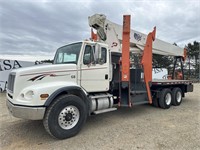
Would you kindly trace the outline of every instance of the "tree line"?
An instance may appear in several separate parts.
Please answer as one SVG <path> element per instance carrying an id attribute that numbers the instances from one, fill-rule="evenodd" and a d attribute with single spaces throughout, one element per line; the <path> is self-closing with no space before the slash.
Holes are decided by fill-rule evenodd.
<path id="1" fill-rule="evenodd" d="M 200 68 L 200 43 L 196 41 L 192 42 L 194 43 L 189 43 L 186 45 L 187 55 L 186 59 L 183 63 L 184 67 L 184 71 L 185 79 L 199 79 L 200 77 L 199 73 L 200 73 L 199 66 Z M 170 56 L 163 56 L 155 54 L 153 56 L 153 67 L 156 68 L 165 68 L 167 69 L 169 74 L 173 74 L 172 73 L 174 62 L 174 57 Z M 180 71 L 180 63 L 177 63 L 176 70 L 176 71 Z M 177 44 L 175 43 L 173 44 L 177 46 Z"/>

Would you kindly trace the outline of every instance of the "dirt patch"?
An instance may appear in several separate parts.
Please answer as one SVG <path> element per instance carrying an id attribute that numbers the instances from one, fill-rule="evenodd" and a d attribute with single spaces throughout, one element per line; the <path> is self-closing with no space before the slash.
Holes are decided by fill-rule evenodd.
<path id="1" fill-rule="evenodd" d="M 169 109 L 165 110 L 153 107 L 150 105 L 146 105 L 136 106 L 131 109 L 127 108 L 121 108 L 114 112 L 93 116 L 88 119 L 84 127 L 78 135 L 72 138 L 63 140 L 58 140 L 53 138 L 48 135 L 43 126 L 42 121 L 32 121 L 15 118 L 10 115 L 6 107 L 5 100 L 6 98 L 5 93 L 0 95 L 0 148 L 9 150 L 14 149 L 76 149 L 74 150 L 81 149 L 81 150 L 88 149 L 94 150 L 97 149 L 115 149 L 119 150 L 134 149 L 183 149 L 200 149 L 200 141 L 199 143 L 200 135 L 200 84 L 195 84 L 193 93 L 188 93 L 180 106 L 173 106 Z"/>

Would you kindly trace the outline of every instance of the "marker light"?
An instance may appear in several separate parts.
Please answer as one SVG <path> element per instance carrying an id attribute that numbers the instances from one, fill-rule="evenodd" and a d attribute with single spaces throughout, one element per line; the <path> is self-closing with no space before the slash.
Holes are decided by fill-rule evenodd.
<path id="1" fill-rule="evenodd" d="M 41 94 L 40 96 L 41 100 L 46 100 L 49 96 L 49 94 Z"/>

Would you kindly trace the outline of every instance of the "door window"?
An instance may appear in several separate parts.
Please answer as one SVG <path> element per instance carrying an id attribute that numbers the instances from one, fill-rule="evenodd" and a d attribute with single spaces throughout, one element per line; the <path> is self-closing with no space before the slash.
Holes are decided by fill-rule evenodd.
<path id="1" fill-rule="evenodd" d="M 94 54 L 93 49 L 90 45 L 86 45 L 83 59 L 83 63 L 86 65 L 93 63 L 94 63 Z"/>
<path id="2" fill-rule="evenodd" d="M 101 47 L 101 55 L 100 62 L 103 64 L 107 62 L 107 58 L 106 60 L 107 56 L 107 49 L 103 47 Z"/>
<path id="3" fill-rule="evenodd" d="M 86 65 L 94 63 L 92 64 L 99 64 L 101 65 L 106 63 L 107 61 L 107 49 L 105 47 L 101 47 L 97 45 L 97 46 L 86 45 L 83 59 L 83 63 Z"/>

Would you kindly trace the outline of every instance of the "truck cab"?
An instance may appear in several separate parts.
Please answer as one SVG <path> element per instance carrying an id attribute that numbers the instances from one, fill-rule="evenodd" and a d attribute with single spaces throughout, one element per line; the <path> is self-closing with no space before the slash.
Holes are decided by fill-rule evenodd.
<path id="1" fill-rule="evenodd" d="M 40 107 L 44 105 L 49 97 L 56 91 L 62 88 L 67 87 L 73 86 L 78 87 L 87 94 L 97 92 L 104 92 L 109 91 L 109 87 L 112 76 L 112 68 L 110 68 L 110 53 L 106 44 L 96 42 L 88 41 L 79 42 L 66 45 L 59 48 L 58 49 L 55 55 L 54 60 L 52 65 L 46 65 L 30 67 L 18 69 L 12 71 L 9 76 L 9 82 L 7 92 L 7 99 L 14 105 L 25 105 L 32 106 L 37 104 Z M 47 97 L 40 98 L 44 93 Z M 28 118 L 24 117 L 27 119 L 35 119 L 33 118 Z M 40 118 L 44 118 L 41 115 Z"/>
<path id="2" fill-rule="evenodd" d="M 78 42 L 66 45 L 59 48 L 56 52 L 54 59 L 53 64 L 49 65 L 45 65 L 23 68 L 17 69 L 12 71 L 9 76 L 7 92 L 7 105 L 9 109 L 13 116 L 20 118 L 35 120 L 44 120 L 45 116 L 47 116 L 49 108 L 61 97 L 64 95 L 73 96 L 80 101 L 82 101 L 82 106 L 73 106 L 69 108 L 78 112 L 78 107 L 85 108 L 83 113 L 85 117 L 95 111 L 102 109 L 109 108 L 113 106 L 113 100 L 109 97 L 113 96 L 106 93 L 110 90 L 110 81 L 112 80 L 112 76 L 111 59 L 110 52 L 107 45 L 102 43 L 90 41 L 86 41 Z M 97 99 L 103 99 L 98 105 L 96 102 Z M 66 136 L 71 136 L 71 132 Z M 61 137 L 57 135 L 55 137 Z"/>
<path id="3" fill-rule="evenodd" d="M 57 50 L 54 60 L 54 65 L 61 64 L 76 64 L 77 74 L 75 78 L 76 78 L 77 85 L 81 86 L 85 91 L 90 92 L 97 92 L 108 91 L 109 89 L 109 82 L 111 79 L 109 64 L 110 64 L 110 54 L 108 48 L 106 44 L 88 41 L 83 41 L 85 42 L 80 42 L 67 45 L 62 47 Z M 94 86 L 97 85 L 99 86 Z"/>

